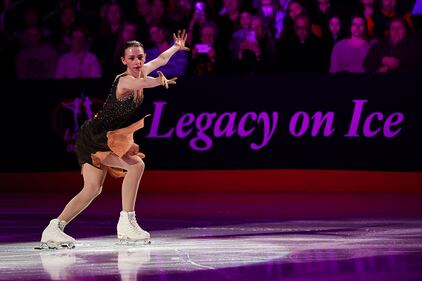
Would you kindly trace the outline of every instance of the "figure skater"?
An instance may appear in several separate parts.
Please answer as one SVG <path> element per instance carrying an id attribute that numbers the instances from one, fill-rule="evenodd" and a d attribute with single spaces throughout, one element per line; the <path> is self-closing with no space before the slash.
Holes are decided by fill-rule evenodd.
<path id="1" fill-rule="evenodd" d="M 176 52 L 181 50 L 186 51 L 190 50 L 185 45 L 187 35 L 184 30 L 173 35 L 175 44 L 155 59 L 145 64 L 145 52 L 142 44 L 137 41 L 130 41 L 125 44 L 122 54 L 121 61 L 127 67 L 126 71 L 115 78 L 110 93 L 100 111 L 92 118 L 88 120 L 81 126 L 76 143 L 76 153 L 80 164 L 84 182 L 83 188 L 65 207 L 61 214 L 56 218 L 52 219 L 42 234 L 40 248 L 74 247 L 75 239 L 64 232 L 65 226 L 88 206 L 101 192 L 107 172 L 116 177 L 124 177 L 122 185 L 122 209 L 117 226 L 117 235 L 119 240 L 149 242 L 150 234 L 139 226 L 137 222 L 134 209 L 139 185 L 144 169 L 143 154 L 139 152 L 139 146 L 133 141 L 133 133 L 143 127 L 144 120 L 142 119 L 127 127 L 123 127 L 143 101 L 143 89 L 156 87 L 162 85 L 167 88 L 176 82 L 177 77 L 168 80 L 160 71 L 157 78 L 149 77 L 148 74 L 167 63 Z"/>

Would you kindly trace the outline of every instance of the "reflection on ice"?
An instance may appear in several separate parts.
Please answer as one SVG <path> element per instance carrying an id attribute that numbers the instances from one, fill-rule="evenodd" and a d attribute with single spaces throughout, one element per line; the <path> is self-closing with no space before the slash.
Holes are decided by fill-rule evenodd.
<path id="1" fill-rule="evenodd" d="M 118 251 L 117 260 L 117 265 L 120 276 L 122 281 L 137 281 L 138 272 L 142 267 L 144 265 L 150 262 L 150 250 L 147 248 L 140 249 L 136 248 L 134 249 L 122 249 Z"/>
<path id="2" fill-rule="evenodd" d="M 71 279 L 72 275 L 70 271 L 72 267 L 76 262 L 75 252 L 70 251 L 54 251 L 56 252 L 48 251 L 41 251 L 39 254 L 42 266 L 45 272 L 49 274 L 51 280 L 66 280 Z"/>

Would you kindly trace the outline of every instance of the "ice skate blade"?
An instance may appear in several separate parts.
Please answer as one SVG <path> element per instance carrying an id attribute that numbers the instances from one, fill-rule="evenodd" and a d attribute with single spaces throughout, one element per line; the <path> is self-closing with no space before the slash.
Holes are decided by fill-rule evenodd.
<path id="1" fill-rule="evenodd" d="M 136 246 L 140 245 L 140 246 L 144 245 L 148 245 L 151 244 L 151 240 L 149 238 L 143 239 L 139 239 L 137 240 L 128 238 L 124 236 L 120 236 L 119 234 L 118 240 L 119 240 L 118 244 L 121 245 Z"/>
<path id="2" fill-rule="evenodd" d="M 71 249 L 75 248 L 75 247 L 74 243 L 59 243 L 53 242 L 47 241 L 49 242 L 41 242 L 39 246 L 34 248 L 34 249 L 41 250 L 57 250 L 63 248 Z"/>

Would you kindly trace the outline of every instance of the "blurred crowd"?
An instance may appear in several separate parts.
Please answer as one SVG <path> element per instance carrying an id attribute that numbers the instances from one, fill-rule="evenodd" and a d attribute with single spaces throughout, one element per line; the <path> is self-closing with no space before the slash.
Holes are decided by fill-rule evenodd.
<path id="1" fill-rule="evenodd" d="M 184 28 L 188 33 L 187 45 L 191 48 L 191 52 L 178 52 L 161 71 L 168 77 L 188 75 L 212 75 L 222 73 L 330 73 L 345 72 L 360 73 L 367 72 L 372 73 L 421 71 L 422 65 L 422 35 L 417 16 L 412 14 L 414 1 L 410 0 L 129 0 L 113 1 L 91 0 L 26 0 L 21 1 L 3 0 L 1 4 L 0 25 L 0 43 L 1 75 L 6 78 L 33 79 L 111 78 L 124 70 L 120 60 L 124 42 L 138 39 L 144 46 L 147 62 L 153 59 L 172 45 L 172 33 Z"/>

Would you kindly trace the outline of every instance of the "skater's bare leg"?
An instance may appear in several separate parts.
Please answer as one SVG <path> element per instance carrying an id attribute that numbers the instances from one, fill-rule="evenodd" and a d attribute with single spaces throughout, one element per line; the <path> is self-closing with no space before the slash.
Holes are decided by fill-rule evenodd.
<path id="1" fill-rule="evenodd" d="M 134 209 L 139 185 L 144 169 L 144 163 L 140 157 L 136 156 L 127 156 L 120 158 L 114 155 L 111 155 L 101 162 L 104 165 L 125 169 L 127 173 L 123 181 L 122 188 L 122 209 L 117 226 L 117 237 L 123 241 L 141 241 L 144 243 L 149 243 L 150 235 L 147 231 L 144 230 L 138 225 Z"/>
<path id="2" fill-rule="evenodd" d="M 96 197 L 101 193 L 103 184 L 106 176 L 107 172 L 105 168 L 99 169 L 89 164 L 83 164 L 82 171 L 84 183 L 83 189 L 67 204 L 62 212 L 58 218 L 62 221 L 70 222 L 73 219 L 85 209 L 93 200 Z"/>
<path id="3" fill-rule="evenodd" d="M 122 209 L 127 212 L 134 211 L 137 195 L 138 190 L 141 178 L 145 169 L 145 165 L 142 159 L 138 156 L 124 156 L 122 159 L 112 154 L 108 156 L 102 162 L 103 165 L 125 169 L 128 172 L 124 178 L 122 186 Z"/>

